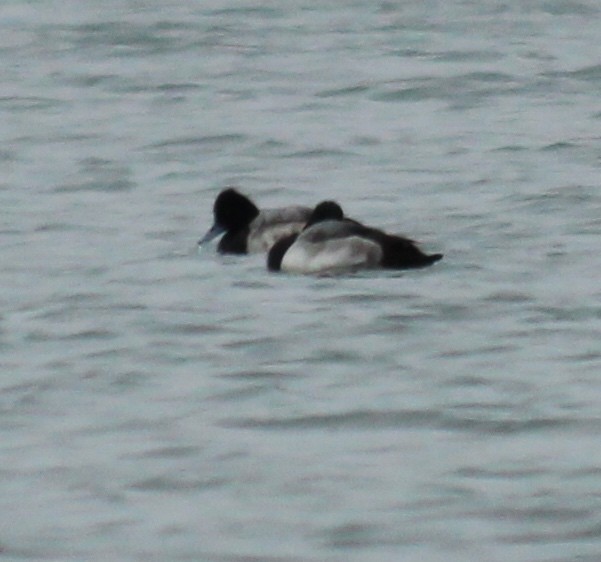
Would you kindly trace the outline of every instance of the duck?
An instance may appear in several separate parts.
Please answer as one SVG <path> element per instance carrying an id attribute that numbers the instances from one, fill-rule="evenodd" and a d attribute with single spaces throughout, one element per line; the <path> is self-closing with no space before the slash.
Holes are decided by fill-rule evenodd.
<path id="1" fill-rule="evenodd" d="M 393 269 L 419 268 L 429 266 L 442 259 L 443 255 L 439 253 L 425 254 L 412 239 L 390 234 L 346 217 L 340 205 L 334 201 L 323 201 L 316 206 L 302 231 L 288 235 L 275 243 L 268 253 L 267 266 L 270 271 L 283 271 L 292 273 L 319 274 L 339 271 L 376 268 Z"/>
<path id="2" fill-rule="evenodd" d="M 278 239 L 301 232 L 311 215 L 312 211 L 311 207 L 297 206 L 261 210 L 246 196 L 231 186 L 221 191 L 215 200 L 213 208 L 214 223 L 198 244 L 200 248 L 217 237 L 222 236 L 217 248 L 218 252 L 224 254 L 245 254 L 267 252 Z"/>

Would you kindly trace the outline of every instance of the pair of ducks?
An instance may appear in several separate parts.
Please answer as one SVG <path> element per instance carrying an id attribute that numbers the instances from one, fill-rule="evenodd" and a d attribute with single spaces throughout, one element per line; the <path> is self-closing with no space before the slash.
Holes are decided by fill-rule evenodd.
<path id="1" fill-rule="evenodd" d="M 424 254 L 411 239 L 388 234 L 378 229 L 366 226 L 352 219 L 345 217 L 340 205 L 333 201 L 323 201 L 314 208 L 296 206 L 274 209 L 259 210 L 251 200 L 233 188 L 227 188 L 218 195 L 213 207 L 214 225 L 199 242 L 200 246 L 221 235 L 218 252 L 240 254 L 262 252 L 267 252 L 267 265 L 269 270 L 313 274 L 370 268 L 402 269 L 424 267 L 434 263 L 442 258 L 442 254 Z"/>

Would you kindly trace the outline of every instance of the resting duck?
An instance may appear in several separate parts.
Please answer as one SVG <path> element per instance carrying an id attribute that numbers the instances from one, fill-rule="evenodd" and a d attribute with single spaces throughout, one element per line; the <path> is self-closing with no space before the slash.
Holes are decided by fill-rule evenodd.
<path id="1" fill-rule="evenodd" d="M 403 237 L 392 235 L 345 217 L 339 204 L 333 201 L 323 201 L 316 206 L 302 232 L 292 234 L 276 242 L 268 253 L 267 265 L 269 270 L 313 274 L 344 270 L 352 270 L 370 268 L 404 269 L 429 266 L 442 258 L 442 254 L 424 254 L 413 241 Z"/>

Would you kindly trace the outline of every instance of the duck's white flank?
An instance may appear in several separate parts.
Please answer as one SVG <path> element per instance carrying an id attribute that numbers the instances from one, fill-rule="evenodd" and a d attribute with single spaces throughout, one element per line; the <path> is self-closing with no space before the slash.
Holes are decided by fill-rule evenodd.
<path id="1" fill-rule="evenodd" d="M 377 267 L 382 256 L 382 249 L 376 242 L 356 236 L 326 240 L 319 242 L 307 243 L 300 237 L 288 250 L 285 254 L 281 266 L 281 270 L 293 273 L 316 273 L 348 269 Z"/>

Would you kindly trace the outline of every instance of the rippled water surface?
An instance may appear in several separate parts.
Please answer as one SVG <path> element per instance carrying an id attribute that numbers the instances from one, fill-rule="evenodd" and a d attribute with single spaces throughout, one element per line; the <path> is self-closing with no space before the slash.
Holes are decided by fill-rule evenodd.
<path id="1" fill-rule="evenodd" d="M 601 188 L 601 6 L 592 0 L 371 2 L 100 0 L 5 1 L 0 8 L 0 286 L 0 559 L 247 562 L 388 561 L 596 562 L 601 559 Z M 220 257 L 212 247 L 198 254 L 195 242 L 210 224 L 213 199 L 226 185 L 237 185 L 263 207 L 337 199 L 351 217 L 417 238 L 427 251 L 445 253 L 445 260 L 426 270 L 312 277 L 269 274 L 262 256 Z"/>

